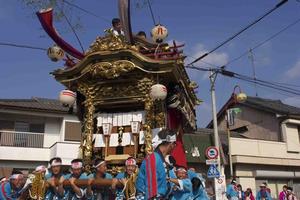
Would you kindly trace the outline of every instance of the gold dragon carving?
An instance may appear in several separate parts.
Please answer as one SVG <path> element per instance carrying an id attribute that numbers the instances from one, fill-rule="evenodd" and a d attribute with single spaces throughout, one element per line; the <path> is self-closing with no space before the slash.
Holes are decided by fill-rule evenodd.
<path id="1" fill-rule="evenodd" d="M 102 62 L 96 63 L 91 65 L 90 72 L 93 77 L 97 77 L 99 76 L 108 79 L 113 79 L 118 77 L 123 74 L 132 71 L 134 68 L 135 70 L 135 64 L 129 61 L 125 60 L 117 60 L 119 61 L 109 62 Z"/>
<path id="2" fill-rule="evenodd" d="M 113 34 L 108 34 L 104 37 L 97 37 L 95 41 L 91 44 L 89 49 L 86 53 L 86 55 L 88 55 L 95 52 L 102 51 L 112 51 L 124 49 L 127 49 L 131 47 L 130 45 L 126 44 L 125 39 L 125 38 L 117 36 Z"/>

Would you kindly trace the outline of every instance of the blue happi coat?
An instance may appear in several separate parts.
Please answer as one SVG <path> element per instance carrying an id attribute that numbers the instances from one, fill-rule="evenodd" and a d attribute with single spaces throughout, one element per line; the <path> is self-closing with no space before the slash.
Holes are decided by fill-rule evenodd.
<path id="1" fill-rule="evenodd" d="M 179 185 L 178 187 L 177 185 L 172 188 L 173 194 L 171 198 L 171 200 L 193 200 L 192 185 L 191 180 L 188 178 L 179 180 L 178 179 Z"/>
<path id="2" fill-rule="evenodd" d="M 11 183 L 8 181 L 4 182 L 0 185 L 0 200 L 5 200 L 7 199 L 12 200 L 16 200 L 21 196 L 22 190 L 23 189 L 18 189 L 16 190 L 12 189 Z"/>
<path id="3" fill-rule="evenodd" d="M 64 191 L 64 199 L 72 200 L 76 200 L 81 199 L 85 196 L 85 188 L 80 188 L 81 192 L 81 197 L 76 194 L 72 189 L 71 187 L 67 187 Z M 82 173 L 78 179 L 84 180 L 88 179 L 88 177 L 86 173 Z M 72 177 L 72 174 L 66 174 L 68 175 L 64 175 L 64 178 L 68 180 L 69 179 Z"/>
<path id="4" fill-rule="evenodd" d="M 156 197 L 163 197 L 167 194 L 168 188 L 168 184 L 167 184 L 165 167 L 164 162 L 164 158 L 162 154 L 159 150 L 160 149 L 156 149 L 153 153 L 147 156 L 143 161 L 140 167 L 140 168 L 136 182 L 137 198 L 138 199 L 149 199 L 149 197 L 153 191 L 157 191 Z M 151 159 L 151 155 L 155 162 L 153 167 L 150 161 Z M 153 185 L 156 185 L 156 188 L 152 188 Z M 154 180 L 153 176 L 156 176 L 156 179 Z"/>
<path id="5" fill-rule="evenodd" d="M 227 184 L 226 191 L 226 195 L 229 200 L 231 199 L 235 200 L 238 199 L 238 191 L 236 190 L 234 185 L 233 184 L 229 184 L 228 186 Z"/>
<path id="6" fill-rule="evenodd" d="M 97 199 L 104 200 L 109 200 L 111 195 L 111 193 L 110 188 L 106 187 L 101 187 L 101 189 L 99 188 L 92 188 L 93 192 L 93 195 L 89 197 L 86 198 L 89 200 L 99 200 Z M 107 173 L 106 172 L 102 178 L 107 179 L 111 179 L 113 178 L 111 174 Z M 89 175 L 88 178 L 92 178 L 96 179 L 96 173 L 93 173 Z"/>
<path id="7" fill-rule="evenodd" d="M 193 199 L 196 200 L 208 200 L 209 198 L 205 189 L 205 183 L 204 185 L 205 180 L 196 173 L 194 171 L 190 170 L 188 170 L 188 176 L 191 181 L 194 178 L 199 178 L 199 179 L 202 183 L 199 188 L 195 191 L 193 189 Z"/>
<path id="8" fill-rule="evenodd" d="M 45 195 L 45 200 L 62 200 L 63 198 L 64 197 L 58 194 L 58 193 L 54 191 L 52 187 L 49 187 L 46 192 Z M 50 171 L 49 173 L 45 175 L 45 179 L 48 180 L 50 180 L 53 176 L 53 175 Z M 59 178 L 63 175 L 62 174 L 57 177 Z"/>
<path id="9" fill-rule="evenodd" d="M 270 193 L 265 190 L 261 190 L 257 192 L 256 199 L 257 200 L 265 199 L 266 200 L 272 200 Z"/>

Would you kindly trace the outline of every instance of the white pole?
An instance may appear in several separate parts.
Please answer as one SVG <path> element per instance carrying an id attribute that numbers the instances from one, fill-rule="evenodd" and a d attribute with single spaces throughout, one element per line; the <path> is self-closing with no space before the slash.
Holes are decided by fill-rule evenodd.
<path id="1" fill-rule="evenodd" d="M 218 133 L 217 118 L 216 107 L 215 90 L 215 82 L 217 75 L 217 73 L 213 71 L 210 71 L 210 81 L 211 87 L 210 92 L 211 90 L 212 109 L 213 120 L 214 138 L 214 142 L 215 146 L 218 150 L 219 153 L 217 158 L 218 164 L 218 169 L 220 173 L 222 173 L 221 169 L 220 158 L 219 138 Z"/>

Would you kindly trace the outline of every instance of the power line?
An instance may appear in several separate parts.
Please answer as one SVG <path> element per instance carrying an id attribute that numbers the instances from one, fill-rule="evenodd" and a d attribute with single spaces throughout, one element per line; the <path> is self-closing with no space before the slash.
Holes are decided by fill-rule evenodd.
<path id="1" fill-rule="evenodd" d="M 300 96 L 300 90 L 299 90 L 285 86 L 284 86 L 263 80 L 259 79 L 255 79 L 251 77 L 226 70 L 223 68 L 210 68 L 212 69 L 203 68 L 192 66 L 185 66 L 188 68 L 195 69 L 201 71 L 212 71 L 215 73 L 219 73 L 223 75 L 228 77 L 237 79 L 242 80 L 247 82 L 252 83 L 265 87 L 273 89 L 284 92 L 290 94 L 292 94 Z"/>
<path id="2" fill-rule="evenodd" d="M 82 44 L 79 38 L 79 37 L 71 23 L 61 8 L 61 12 L 67 23 L 70 27 L 76 38 L 82 50 L 83 53 L 84 51 L 84 49 Z"/>
<path id="3" fill-rule="evenodd" d="M 300 22 L 300 18 L 298 18 L 298 19 L 288 25 L 279 31 L 269 37 L 263 41 L 257 44 L 253 47 L 250 49 L 254 50 L 260 47 L 269 41 L 276 37 L 283 32 Z M 224 64 L 225 66 L 234 62 L 238 60 L 248 54 L 248 50 L 244 52 L 235 58 L 229 61 L 225 64 Z"/>
<path id="4" fill-rule="evenodd" d="M 155 17 L 154 16 L 153 12 L 152 7 L 149 0 L 147 0 L 148 5 L 152 18 L 154 25 L 156 25 Z"/>
<path id="5" fill-rule="evenodd" d="M 232 40 L 239 35 L 257 23 L 267 16 L 280 7 L 287 2 L 289 1 L 287 0 L 281 0 L 281 2 L 277 4 L 274 8 L 271 9 L 267 12 L 257 19 L 255 20 L 251 23 L 226 40 L 210 51 L 204 54 L 189 64 L 190 65 L 195 63 L 207 56 L 221 47 Z"/>
<path id="6" fill-rule="evenodd" d="M 80 10 L 90 15 L 98 18 L 101 19 L 106 22 L 110 24 L 111 22 L 111 21 L 105 18 L 95 14 L 94 13 L 87 10 L 77 5 L 66 0 L 62 0 L 62 1 L 70 6 L 71 6 Z"/>
<path id="7" fill-rule="evenodd" d="M 47 51 L 47 49 L 45 48 L 37 47 L 28 45 L 18 44 L 4 42 L 0 42 L 0 46 L 8 46 L 13 47 L 24 48 L 38 50 Z"/>

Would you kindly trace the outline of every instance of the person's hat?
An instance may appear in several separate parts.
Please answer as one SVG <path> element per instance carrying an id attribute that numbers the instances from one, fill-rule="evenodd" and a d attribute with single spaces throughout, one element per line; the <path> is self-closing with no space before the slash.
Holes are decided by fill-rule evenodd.
<path id="1" fill-rule="evenodd" d="M 259 186 L 262 187 L 266 187 L 266 185 L 267 184 L 263 183 Z"/>

